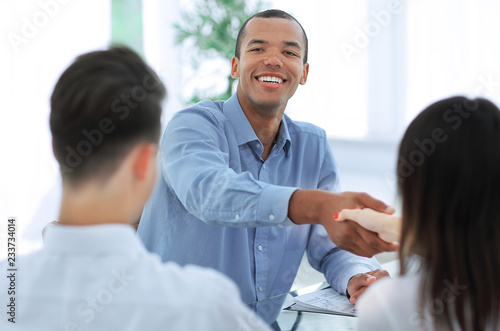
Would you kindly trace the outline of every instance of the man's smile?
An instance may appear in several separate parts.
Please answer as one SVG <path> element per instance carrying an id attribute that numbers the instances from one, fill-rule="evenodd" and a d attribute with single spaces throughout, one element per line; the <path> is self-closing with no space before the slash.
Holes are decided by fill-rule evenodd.
<path id="1" fill-rule="evenodd" d="M 282 79 L 278 77 L 268 76 L 260 76 L 262 77 L 258 77 L 257 79 L 262 82 L 267 82 L 276 84 L 280 84 L 284 81 Z"/>
<path id="2" fill-rule="evenodd" d="M 277 89 L 281 87 L 286 81 L 286 79 L 275 74 L 270 74 L 266 73 L 255 77 L 260 84 L 262 86 L 266 88 L 273 89 Z"/>

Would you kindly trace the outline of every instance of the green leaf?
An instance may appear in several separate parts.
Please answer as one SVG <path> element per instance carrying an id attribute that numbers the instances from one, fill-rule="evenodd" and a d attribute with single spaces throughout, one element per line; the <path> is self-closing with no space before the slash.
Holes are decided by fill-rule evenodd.
<path id="1" fill-rule="evenodd" d="M 264 6 L 263 2 L 259 0 L 254 8 L 249 8 L 247 4 L 244 0 L 197 0 L 194 6 L 194 10 L 190 12 L 186 11 L 181 11 L 181 22 L 173 25 L 176 32 L 175 43 L 179 45 L 185 45 L 186 41 L 193 40 L 194 44 L 188 51 L 192 56 L 192 64 L 195 69 L 202 63 L 204 59 L 218 57 L 230 61 L 234 53 L 234 49 L 236 42 L 236 38 L 240 27 L 246 19 L 256 12 L 260 11 Z M 216 96 L 210 97 L 210 99 L 225 100 L 231 96 L 233 84 L 235 80 L 230 76 L 226 78 L 220 77 L 227 81 L 227 88 L 225 92 Z M 202 100 L 203 91 L 196 91 L 187 103 L 194 103 Z"/>

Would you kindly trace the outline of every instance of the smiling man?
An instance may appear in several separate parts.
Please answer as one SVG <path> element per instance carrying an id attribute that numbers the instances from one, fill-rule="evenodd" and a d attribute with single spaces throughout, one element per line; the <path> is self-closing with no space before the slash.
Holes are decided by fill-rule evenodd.
<path id="1" fill-rule="evenodd" d="M 287 103 L 299 85 L 306 83 L 309 70 L 307 37 L 301 25 L 291 16 L 281 10 L 269 10 L 254 15 L 244 23 L 239 33 L 231 66 L 232 76 L 239 79 L 237 93 L 226 101 L 205 100 L 176 114 L 166 127 L 161 150 L 161 174 L 152 197 L 146 205 L 138 230 L 139 235 L 150 250 L 159 254 L 165 261 L 172 260 L 182 264 L 195 264 L 214 268 L 226 274 L 238 284 L 244 301 L 252 306 L 261 317 L 277 329 L 276 319 L 285 298 L 279 294 L 289 292 L 305 251 L 311 265 L 324 274 L 330 285 L 341 293 L 350 294 L 352 302 L 376 279 L 387 275 L 375 260 L 358 256 L 371 256 L 378 252 L 394 250 L 395 246 L 382 241 L 373 233 L 352 222 L 334 222 L 333 215 L 345 208 L 367 207 L 391 214 L 393 209 L 366 194 L 347 192 L 339 193 L 338 176 L 335 162 L 324 131 L 312 124 L 292 121 L 285 113 Z"/>

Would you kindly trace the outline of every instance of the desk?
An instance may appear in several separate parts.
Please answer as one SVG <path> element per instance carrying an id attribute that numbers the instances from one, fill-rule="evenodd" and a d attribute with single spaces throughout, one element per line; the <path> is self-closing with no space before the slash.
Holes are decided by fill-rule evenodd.
<path id="1" fill-rule="evenodd" d="M 356 324 L 356 317 L 352 317 L 315 313 L 310 313 L 302 312 L 302 318 L 297 329 L 295 330 L 306 331 L 334 331 L 355 330 Z M 296 319 L 298 312 L 282 310 L 277 320 L 280 326 L 283 331 L 291 329 Z M 399 260 L 394 260 L 382 264 L 383 269 L 387 270 L 391 276 L 396 276 L 399 272 Z M 320 283 L 298 290 L 299 294 L 303 294 L 311 292 L 324 287 L 325 283 Z M 292 294 L 287 293 L 283 308 L 289 306 L 292 302 L 293 298 Z"/>

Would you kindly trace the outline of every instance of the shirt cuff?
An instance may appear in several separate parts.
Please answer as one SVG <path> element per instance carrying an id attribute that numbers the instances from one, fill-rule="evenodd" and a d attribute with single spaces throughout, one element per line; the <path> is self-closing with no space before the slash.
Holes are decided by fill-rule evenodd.
<path id="1" fill-rule="evenodd" d="M 295 225 L 288 217 L 288 211 L 289 201 L 292 195 L 298 188 L 279 186 L 273 185 L 269 185 L 262 191 L 257 210 L 256 219 L 268 223 L 274 223 L 281 226 Z"/>

